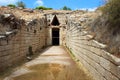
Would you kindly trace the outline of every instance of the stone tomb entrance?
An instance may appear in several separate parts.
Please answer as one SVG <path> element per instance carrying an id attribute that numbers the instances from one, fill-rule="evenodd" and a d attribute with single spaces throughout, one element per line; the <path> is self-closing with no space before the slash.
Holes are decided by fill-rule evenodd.
<path id="1" fill-rule="evenodd" d="M 60 36 L 59 32 L 59 28 L 52 28 L 52 45 L 59 45 L 59 36 Z"/>
<path id="2" fill-rule="evenodd" d="M 59 30 L 60 32 L 59 27 L 60 24 L 58 19 L 56 15 L 53 17 L 52 23 L 51 21 L 52 29 L 52 45 L 59 45 L 60 42 L 59 41 L 60 37 L 59 39 L 60 35 L 59 32 L 60 34 Z"/>

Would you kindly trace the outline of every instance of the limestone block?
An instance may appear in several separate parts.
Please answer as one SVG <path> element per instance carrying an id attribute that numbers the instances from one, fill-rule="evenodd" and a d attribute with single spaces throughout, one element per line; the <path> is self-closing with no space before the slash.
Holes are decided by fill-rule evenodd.
<path id="1" fill-rule="evenodd" d="M 115 75 L 120 78 L 120 70 L 119 72 L 120 67 L 115 65 L 116 64 L 110 63 L 110 72 L 114 74 Z"/>
<path id="2" fill-rule="evenodd" d="M 89 46 L 87 45 L 91 45 L 89 43 L 91 42 L 84 40 L 80 40 L 81 42 L 79 43 Z"/>
<path id="3" fill-rule="evenodd" d="M 11 55 L 7 55 L 3 57 L 1 57 L 2 62 L 4 63 L 8 63 L 10 61 L 11 57 Z"/>
<path id="4" fill-rule="evenodd" d="M 104 77 L 108 80 L 119 80 L 119 78 L 118 78 L 113 75 L 108 71 L 106 71 L 104 76 L 106 76 Z"/>
<path id="5" fill-rule="evenodd" d="M 0 46 L 0 52 L 4 51 L 5 50 L 4 46 Z"/>
<path id="6" fill-rule="evenodd" d="M 102 66 L 109 71 L 110 71 L 110 61 L 107 60 L 102 57 L 100 57 L 100 65 Z"/>
<path id="7" fill-rule="evenodd" d="M 0 46 L 3 46 L 8 44 L 8 41 L 6 40 L 0 40 Z"/>
<path id="8" fill-rule="evenodd" d="M 119 66 L 120 64 L 120 58 L 118 58 L 115 56 L 114 56 L 107 52 L 103 50 L 102 51 L 102 56 L 115 64 Z"/>
<path id="9" fill-rule="evenodd" d="M 86 40 L 88 38 L 85 36 L 80 36 L 80 33 L 79 35 L 79 39 L 82 40 Z"/>
<path id="10" fill-rule="evenodd" d="M 100 56 L 101 56 L 102 51 L 101 50 L 101 49 L 95 47 L 91 47 L 90 50 L 96 54 Z"/>
<path id="11" fill-rule="evenodd" d="M 12 58 L 15 58 L 20 55 L 20 52 L 14 52 L 12 56 Z"/>
<path id="12" fill-rule="evenodd" d="M 77 54 L 84 59 L 86 62 L 87 58 L 83 53 L 82 53 Z"/>
<path id="13" fill-rule="evenodd" d="M 99 41 L 94 40 L 93 41 L 97 47 L 101 48 L 105 48 L 108 47 L 104 44 L 97 42 Z"/>
<path id="14" fill-rule="evenodd" d="M 117 71 L 118 72 L 118 75 L 120 75 L 120 66 L 118 66 Z M 119 79 L 120 80 L 120 78 Z M 120 77 L 120 76 L 119 76 Z"/>
<path id="15" fill-rule="evenodd" d="M 92 42 L 92 46 L 99 48 L 99 44 L 96 44 L 98 43 L 94 40 L 90 41 Z"/>
<path id="16" fill-rule="evenodd" d="M 99 64 L 100 62 L 100 56 L 99 56 L 92 52 L 88 50 L 83 49 L 83 51 L 86 55 L 87 56 L 93 60 L 97 63 Z"/>
<path id="17" fill-rule="evenodd" d="M 93 68 L 93 66 L 89 66 L 88 64 L 89 68 L 89 69 L 91 73 L 95 79 L 96 80 L 103 80 L 101 78 L 103 77 L 99 74 L 101 73 L 97 73 L 99 72 L 95 70 L 97 69 Z"/>
<path id="18" fill-rule="evenodd" d="M 102 76 L 104 77 L 105 73 L 106 70 L 99 64 L 98 63 L 94 63 L 96 64 L 94 65 L 96 69 L 101 75 Z"/>
<path id="19" fill-rule="evenodd" d="M 104 57 L 104 58 L 109 60 L 112 61 L 113 61 L 111 57 L 108 55 L 109 53 L 103 50 L 102 49 L 101 55 L 102 53 L 102 57 Z"/>
<path id="20" fill-rule="evenodd" d="M 101 80 L 107 80 L 107 79 L 103 77 Z"/>
<path id="21" fill-rule="evenodd" d="M 86 59 L 86 63 L 87 62 L 92 66 L 95 68 L 97 68 L 95 66 L 96 62 L 88 57 L 86 55 L 85 61 Z"/>
<path id="22" fill-rule="evenodd" d="M 9 49 L 8 51 L 4 51 L 0 52 L 0 57 L 4 57 L 5 56 L 10 55 L 11 51 Z"/>

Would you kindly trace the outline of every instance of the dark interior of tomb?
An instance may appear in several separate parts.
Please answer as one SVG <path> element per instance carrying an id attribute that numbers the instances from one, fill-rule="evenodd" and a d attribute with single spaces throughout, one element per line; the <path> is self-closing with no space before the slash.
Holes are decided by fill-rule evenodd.
<path id="1" fill-rule="evenodd" d="M 53 28 L 52 31 L 52 45 L 59 45 L 59 29 L 57 28 Z"/>

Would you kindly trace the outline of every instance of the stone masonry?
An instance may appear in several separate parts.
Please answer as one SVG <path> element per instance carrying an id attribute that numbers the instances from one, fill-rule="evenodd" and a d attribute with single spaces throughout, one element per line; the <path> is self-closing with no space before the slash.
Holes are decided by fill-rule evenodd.
<path id="1" fill-rule="evenodd" d="M 45 47 L 46 43 L 46 26 L 45 17 L 40 14 L 38 15 L 32 15 L 33 13 L 25 12 L 22 11 L 24 10 L 15 10 L 11 9 L 11 10 L 7 8 L 1 8 L 3 13 L 0 14 L 0 31 L 1 31 L 0 34 L 0 71 L 6 70 L 5 69 L 8 67 L 16 64 L 22 60 L 23 58 L 27 58 L 25 57 L 31 54 L 29 53 L 34 53 L 44 47 Z M 10 12 L 5 12 L 6 10 L 10 10 Z M 13 10 L 14 12 L 14 13 L 12 12 Z M 18 16 L 16 15 L 17 13 L 18 15 Z M 35 11 L 34 13 L 35 14 Z"/>
<path id="2" fill-rule="evenodd" d="M 45 11 L 37 10 L 21 9 L 17 8 L 13 9 L 6 7 L 0 7 L 0 71 L 3 71 L 9 67 L 18 63 L 27 56 L 30 56 L 43 48 L 47 46 L 52 45 L 52 28 L 57 28 L 61 30 L 59 31 L 60 37 L 60 45 L 66 46 L 75 56 L 75 58 L 79 60 L 85 67 L 93 76 L 96 80 L 120 80 L 120 59 L 116 57 L 105 51 L 103 49 L 107 46 L 98 42 L 93 39 L 94 36 L 90 35 L 89 34 L 86 30 L 88 26 L 86 28 L 85 24 L 92 20 L 93 20 L 96 15 L 101 15 L 96 12 L 76 11 L 59 11 L 51 10 Z M 52 20 L 55 15 L 56 15 L 60 23 L 60 25 L 56 26 L 51 25 Z"/>
<path id="3" fill-rule="evenodd" d="M 73 54 L 74 54 L 76 58 L 80 61 L 93 76 L 95 79 L 96 80 L 120 80 L 120 59 L 116 57 L 105 51 L 104 52 L 104 47 L 105 49 L 106 45 L 104 45 L 94 40 L 92 35 L 88 35 L 90 34 L 86 31 L 86 28 L 84 24 L 90 20 L 91 20 L 92 17 L 89 16 L 92 16 L 87 14 L 89 13 L 87 13 L 83 14 L 80 18 L 79 16 L 81 16 L 79 14 L 75 15 L 72 15 L 72 16 L 68 18 L 68 24 L 66 32 L 66 45 L 72 53 Z M 74 20 L 76 20 L 81 20 L 78 22 Z M 95 13 L 90 13 L 93 14 Z"/>

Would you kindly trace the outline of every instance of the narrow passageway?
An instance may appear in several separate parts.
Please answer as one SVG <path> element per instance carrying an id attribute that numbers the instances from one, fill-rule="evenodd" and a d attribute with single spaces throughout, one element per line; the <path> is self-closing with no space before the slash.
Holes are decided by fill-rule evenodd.
<path id="1" fill-rule="evenodd" d="M 31 61 L 24 64 L 24 66 L 23 66 L 19 69 L 14 72 L 9 76 L 4 79 L 5 80 L 92 80 L 92 78 L 88 76 L 87 77 L 87 73 L 86 75 L 83 70 L 80 69 L 82 68 L 78 68 L 78 67 L 67 52 L 65 48 L 61 46 L 53 46 L 46 48 L 38 57 Z"/>

